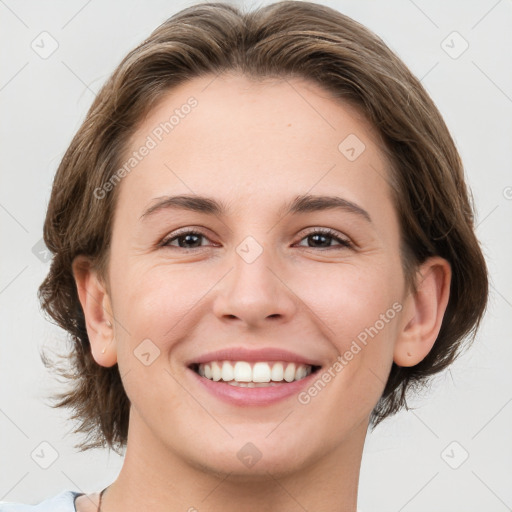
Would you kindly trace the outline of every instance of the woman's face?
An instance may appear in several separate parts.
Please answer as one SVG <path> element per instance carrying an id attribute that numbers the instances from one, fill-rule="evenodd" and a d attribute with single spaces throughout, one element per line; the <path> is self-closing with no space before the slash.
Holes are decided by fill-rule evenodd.
<path id="1" fill-rule="evenodd" d="M 357 444 L 361 449 L 370 414 L 381 395 L 392 364 L 395 342 L 404 322 L 406 290 L 399 252 L 399 225 L 388 182 L 389 171 L 373 129 L 354 108 L 334 100 L 316 84 L 295 79 L 255 83 L 242 76 L 201 77 L 172 90 L 145 119 L 132 139 L 116 207 L 109 267 L 110 301 L 115 323 L 115 344 L 120 372 L 131 404 L 130 436 L 145 444 L 149 452 L 171 454 L 201 468 L 235 474 L 278 473 L 301 469 Z M 233 371 L 242 386 L 223 382 L 233 378 Z M 175 196 L 188 196 L 188 200 L 165 200 Z M 264 380 L 252 388 L 247 380 Z"/>

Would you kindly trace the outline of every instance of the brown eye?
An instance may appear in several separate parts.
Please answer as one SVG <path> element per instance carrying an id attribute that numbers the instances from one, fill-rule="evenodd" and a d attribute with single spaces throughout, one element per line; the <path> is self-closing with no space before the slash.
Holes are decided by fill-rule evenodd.
<path id="1" fill-rule="evenodd" d="M 348 240 L 339 236 L 338 233 L 332 230 L 322 230 L 318 229 L 307 234 L 302 240 L 308 240 L 308 248 L 328 249 L 345 248 L 349 248 L 353 247 L 352 243 Z M 185 230 L 181 232 L 175 233 L 163 240 L 159 245 L 162 247 L 168 247 L 182 249 L 197 249 L 205 246 L 201 243 L 203 239 L 209 240 L 204 234 L 199 231 L 191 230 Z"/>
<path id="2" fill-rule="evenodd" d="M 337 248 L 344 247 L 342 248 L 352 247 L 352 244 L 346 239 L 340 237 L 335 231 L 329 230 L 317 230 L 312 232 L 305 236 L 302 240 L 310 239 L 307 247 L 312 248 L 318 248 L 329 249 L 339 247 Z M 332 245 L 331 243 L 333 240 L 339 243 L 337 245 Z"/>
<path id="3" fill-rule="evenodd" d="M 196 231 L 189 230 L 174 235 L 163 240 L 160 245 L 163 247 L 174 247 L 186 249 L 193 249 L 197 248 L 202 247 L 201 242 L 203 238 L 206 239 L 206 237 L 203 233 Z M 177 241 L 177 245 L 171 242 Z"/>

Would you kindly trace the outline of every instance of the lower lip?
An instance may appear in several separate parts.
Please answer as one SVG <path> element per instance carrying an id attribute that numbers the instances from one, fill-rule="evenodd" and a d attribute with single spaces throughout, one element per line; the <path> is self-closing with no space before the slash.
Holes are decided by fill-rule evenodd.
<path id="1" fill-rule="evenodd" d="M 318 370 L 300 380 L 275 386 L 259 387 L 254 388 L 233 386 L 223 381 L 213 381 L 201 376 L 191 369 L 187 367 L 187 371 L 207 390 L 220 399 L 231 404 L 242 406 L 246 406 L 269 405 L 298 394 L 303 388 L 309 385 L 316 376 Z"/>

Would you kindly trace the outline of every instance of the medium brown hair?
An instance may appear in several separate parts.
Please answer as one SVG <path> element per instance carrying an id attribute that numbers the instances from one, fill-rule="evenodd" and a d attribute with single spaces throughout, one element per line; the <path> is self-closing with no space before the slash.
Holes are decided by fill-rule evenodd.
<path id="1" fill-rule="evenodd" d="M 235 71 L 253 79 L 301 77 L 316 83 L 341 100 L 355 104 L 381 135 L 391 167 L 390 183 L 400 223 L 402 264 L 407 281 L 414 290 L 413 271 L 430 256 L 437 255 L 449 261 L 452 271 L 450 298 L 438 338 L 428 356 L 412 368 L 393 365 L 385 389 L 370 418 L 372 427 L 406 405 L 406 390 L 422 386 L 429 377 L 446 368 L 474 336 L 487 305 L 488 285 L 486 264 L 474 232 L 473 206 L 464 179 L 462 162 L 439 111 L 418 80 L 380 38 L 355 21 L 328 7 L 308 2 L 283 1 L 246 13 L 228 4 L 208 3 L 190 7 L 171 17 L 126 56 L 98 94 L 62 160 L 56 174 L 44 226 L 44 241 L 53 255 L 50 271 L 39 290 L 41 305 L 54 321 L 69 333 L 72 344 L 67 370 L 43 357 L 44 363 L 56 369 L 73 384 L 70 391 L 59 394 L 55 407 L 71 407 L 79 424 L 74 431 L 87 434 L 87 439 L 77 446 L 83 450 L 107 445 L 115 450 L 126 445 L 130 402 L 124 390 L 117 365 L 107 369 L 97 364 L 92 357 L 83 313 L 72 271 L 72 262 L 77 255 L 87 255 L 105 282 L 113 215 L 119 186 L 98 200 L 93 191 L 109 181 L 121 164 L 121 157 L 141 120 L 164 94 L 177 85 L 197 77 Z"/>

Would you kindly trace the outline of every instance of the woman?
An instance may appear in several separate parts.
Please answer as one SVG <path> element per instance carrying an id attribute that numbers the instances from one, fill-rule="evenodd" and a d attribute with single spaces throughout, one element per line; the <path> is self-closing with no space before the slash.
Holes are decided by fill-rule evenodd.
<path id="1" fill-rule="evenodd" d="M 87 439 L 80 447 L 106 446 L 127 452 L 118 478 L 102 492 L 87 495 L 69 491 L 44 502 L 36 510 L 121 511 L 314 510 L 355 512 L 360 466 L 366 431 L 406 405 L 406 391 L 449 366 L 481 320 L 487 301 L 487 270 L 474 230 L 472 209 L 459 156 L 441 115 L 419 82 L 375 34 L 333 9 L 305 2 L 280 2 L 246 14 L 224 3 L 192 6 L 169 19 L 124 59 L 97 97 L 57 170 L 44 228 L 45 242 L 54 255 L 50 272 L 39 291 L 43 307 L 73 338 L 74 391 L 61 395 L 60 406 L 73 408 Z M 24 510 L 5 503 L 0 511 Z"/>

